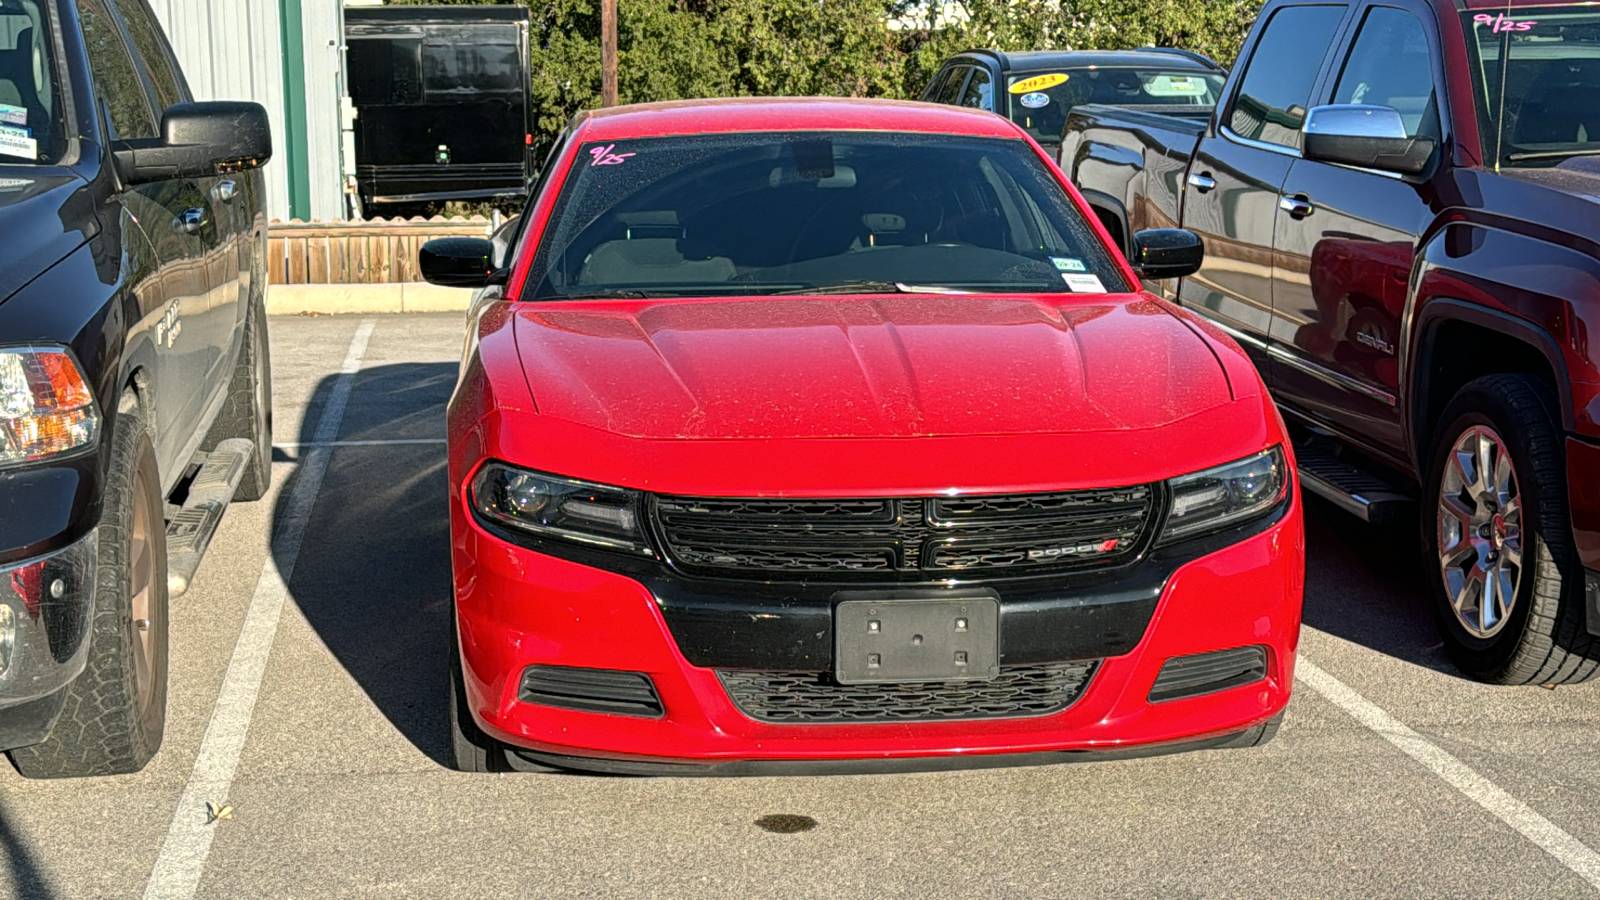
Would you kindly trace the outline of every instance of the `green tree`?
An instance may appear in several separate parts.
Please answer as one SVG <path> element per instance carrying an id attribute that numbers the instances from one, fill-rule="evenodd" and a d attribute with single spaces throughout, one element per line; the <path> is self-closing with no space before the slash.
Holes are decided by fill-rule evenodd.
<path id="1" fill-rule="evenodd" d="M 1231 64 L 1262 0 L 812 0 L 619 0 L 619 98 L 624 102 L 749 95 L 823 95 L 917 98 L 944 59 L 965 49 L 1124 49 L 1152 45 L 1186 47 Z M 532 95 L 538 143 L 546 147 L 576 112 L 600 105 L 600 0 L 518 0 L 530 8 L 532 20 Z M 486 3 L 494 0 L 444 0 L 459 3 Z M 440 0 L 390 0 L 404 4 Z"/>

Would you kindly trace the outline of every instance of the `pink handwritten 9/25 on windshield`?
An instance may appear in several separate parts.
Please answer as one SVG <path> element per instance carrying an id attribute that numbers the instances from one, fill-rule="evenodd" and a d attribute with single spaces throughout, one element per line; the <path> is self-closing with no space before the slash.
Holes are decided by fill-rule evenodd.
<path id="1" fill-rule="evenodd" d="M 1528 31 L 1538 23 L 1534 20 L 1529 20 L 1518 22 L 1503 14 L 1492 16 L 1485 14 L 1481 14 L 1473 16 L 1473 21 L 1478 24 L 1491 25 L 1492 34 L 1509 31 Z"/>
<path id="2" fill-rule="evenodd" d="M 594 148 L 589 151 L 592 156 L 591 167 L 617 165 L 623 164 L 628 159 L 636 154 L 632 153 L 617 154 L 612 152 L 616 146 L 613 144 Z"/>

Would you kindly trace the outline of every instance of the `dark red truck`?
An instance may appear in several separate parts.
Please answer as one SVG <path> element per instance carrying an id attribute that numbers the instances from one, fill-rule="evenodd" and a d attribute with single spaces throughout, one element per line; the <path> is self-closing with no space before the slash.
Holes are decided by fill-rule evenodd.
<path id="1" fill-rule="evenodd" d="M 1441 0 L 1318 2 L 1283 0 L 1265 5 L 1216 108 L 1078 107 L 1065 125 L 1061 163 L 1118 241 L 1146 227 L 1183 227 L 1203 235 L 1207 259 L 1198 274 L 1160 284 L 1161 292 L 1209 318 L 1251 353 L 1295 432 L 1304 486 L 1370 521 L 1414 515 L 1418 500 L 1432 602 L 1448 652 L 1464 672 L 1494 683 L 1571 683 L 1600 671 L 1600 341 L 1600 181 L 1600 9 L 1592 5 Z"/>

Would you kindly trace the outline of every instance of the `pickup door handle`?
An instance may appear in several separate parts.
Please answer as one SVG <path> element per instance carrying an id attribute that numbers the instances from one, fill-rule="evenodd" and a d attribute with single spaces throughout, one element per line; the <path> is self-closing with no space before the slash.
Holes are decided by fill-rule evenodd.
<path id="1" fill-rule="evenodd" d="M 1205 193 L 1214 189 L 1217 183 L 1215 179 L 1208 174 L 1198 173 L 1192 173 L 1187 176 L 1187 184 L 1201 193 Z"/>
<path id="2" fill-rule="evenodd" d="M 1279 201 L 1279 207 L 1295 219 L 1303 219 L 1314 213 L 1314 206 L 1308 199 L 1298 196 L 1294 197 L 1282 196 Z"/>
<path id="3" fill-rule="evenodd" d="M 237 187 L 236 183 L 230 180 L 225 180 L 216 184 L 213 188 L 213 198 L 222 203 L 231 203 L 237 194 Z"/>
<path id="4" fill-rule="evenodd" d="M 180 233 L 191 234 L 197 232 L 204 226 L 206 219 L 206 210 L 199 208 L 190 208 L 183 211 L 174 221 L 174 230 Z"/>

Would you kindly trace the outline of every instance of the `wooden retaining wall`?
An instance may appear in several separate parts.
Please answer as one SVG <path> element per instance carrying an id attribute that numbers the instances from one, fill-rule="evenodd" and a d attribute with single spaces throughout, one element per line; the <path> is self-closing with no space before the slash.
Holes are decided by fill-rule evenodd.
<path id="1" fill-rule="evenodd" d="M 495 224 L 481 215 L 473 218 L 390 220 L 380 219 L 350 222 L 272 222 L 269 229 L 269 283 L 281 285 L 410 283 L 423 281 L 417 265 L 417 253 L 422 245 L 433 238 L 451 236 L 488 236 Z"/>

